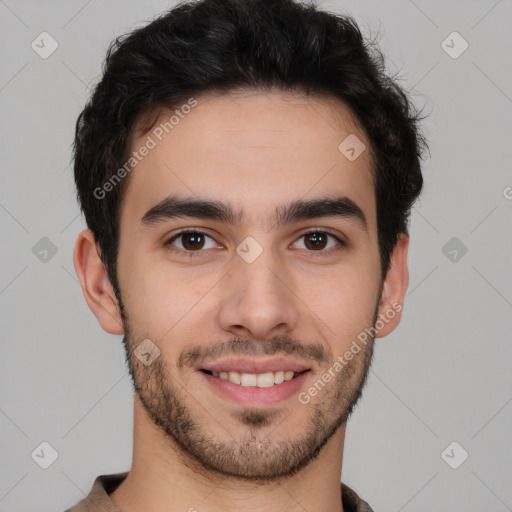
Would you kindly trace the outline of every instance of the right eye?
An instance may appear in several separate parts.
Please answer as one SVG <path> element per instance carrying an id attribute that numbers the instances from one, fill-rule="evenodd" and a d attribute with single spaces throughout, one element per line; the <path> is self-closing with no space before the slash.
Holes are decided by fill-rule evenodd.
<path id="1" fill-rule="evenodd" d="M 166 247 L 170 247 L 171 252 L 183 254 L 189 257 L 197 256 L 200 251 L 205 248 L 205 242 L 207 238 L 214 242 L 213 238 L 203 232 L 194 230 L 184 230 L 173 236 L 164 244 Z M 180 241 L 181 248 L 175 249 L 173 244 L 176 239 Z M 206 249 L 210 248 L 214 248 L 214 246 L 210 247 L 206 247 Z"/>

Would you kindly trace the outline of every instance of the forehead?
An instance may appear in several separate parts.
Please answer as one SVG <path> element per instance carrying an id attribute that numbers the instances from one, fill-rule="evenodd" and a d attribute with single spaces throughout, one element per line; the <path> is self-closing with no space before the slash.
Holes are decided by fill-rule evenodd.
<path id="1" fill-rule="evenodd" d="M 294 92 L 260 92 L 251 91 L 198 97 L 169 109 L 149 113 L 140 119 L 131 141 L 131 152 L 139 152 L 143 146 L 150 148 L 133 166 L 121 208 L 121 219 L 132 224 L 140 221 L 146 211 L 169 196 L 193 196 L 223 201 L 242 211 L 244 221 L 260 223 L 271 217 L 279 206 L 299 198 L 306 199 L 331 195 L 348 197 L 365 211 L 370 228 L 375 219 L 375 205 L 371 149 L 368 139 L 347 106 L 333 98 L 308 97 Z"/>

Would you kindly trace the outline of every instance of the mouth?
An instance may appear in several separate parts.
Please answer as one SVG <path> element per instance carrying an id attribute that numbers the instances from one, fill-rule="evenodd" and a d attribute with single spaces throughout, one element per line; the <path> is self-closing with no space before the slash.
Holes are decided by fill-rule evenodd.
<path id="1" fill-rule="evenodd" d="M 206 374 L 242 387 L 251 387 L 266 388 L 276 386 L 296 378 L 301 375 L 312 370 L 308 369 L 302 371 L 280 370 L 274 372 L 256 373 L 244 373 L 237 371 L 224 371 L 216 372 L 202 368 L 201 371 Z"/>
<path id="2" fill-rule="evenodd" d="M 306 382 L 309 376 L 313 374 L 312 369 L 305 364 L 282 358 L 260 360 L 237 358 L 239 359 L 224 360 L 208 366 L 196 368 L 198 375 L 202 377 L 208 388 L 215 394 L 230 402 L 234 402 L 245 407 L 260 407 L 279 403 L 299 392 Z"/>

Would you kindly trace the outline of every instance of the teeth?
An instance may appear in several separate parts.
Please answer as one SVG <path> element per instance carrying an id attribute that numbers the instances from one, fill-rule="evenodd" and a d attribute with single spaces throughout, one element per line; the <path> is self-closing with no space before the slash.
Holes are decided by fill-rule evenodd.
<path id="1" fill-rule="evenodd" d="M 235 384 L 241 384 L 241 380 L 240 375 L 238 372 L 230 372 L 227 374 L 228 376 L 229 381 Z M 225 375 L 227 373 L 225 372 L 220 372 Z M 224 379 L 226 377 L 219 377 Z"/>
<path id="2" fill-rule="evenodd" d="M 271 371 L 267 373 L 257 375 L 256 382 L 257 386 L 260 387 L 269 387 L 274 385 L 274 375 Z"/>
<path id="3" fill-rule="evenodd" d="M 247 387 L 270 387 L 276 384 L 280 384 L 285 381 L 291 380 L 295 375 L 295 371 L 285 371 L 269 372 L 261 374 L 255 374 L 241 373 L 234 371 L 230 372 L 212 372 L 213 376 L 217 377 L 223 380 L 228 380 L 233 383 Z"/>
<path id="4" fill-rule="evenodd" d="M 240 376 L 242 386 L 256 386 L 257 384 L 257 375 L 253 374 L 249 374 L 243 373 Z"/>

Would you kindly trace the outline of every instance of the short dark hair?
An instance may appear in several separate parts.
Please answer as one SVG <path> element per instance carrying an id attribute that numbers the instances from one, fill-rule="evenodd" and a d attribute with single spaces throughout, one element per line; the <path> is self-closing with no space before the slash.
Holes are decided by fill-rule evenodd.
<path id="1" fill-rule="evenodd" d="M 336 98 L 348 106 L 370 141 L 376 200 L 381 273 L 383 279 L 389 268 L 391 254 L 401 233 L 407 234 L 410 211 L 422 188 L 423 182 L 420 163 L 426 142 L 419 129 L 420 113 L 415 109 L 406 92 L 385 71 L 383 54 L 375 45 L 364 39 L 356 22 L 349 16 L 319 10 L 314 2 L 306 3 L 289 0 L 201 0 L 180 3 L 145 26 L 118 37 L 110 44 L 103 67 L 103 75 L 77 120 L 73 149 L 74 171 L 78 201 L 99 247 L 99 252 L 117 296 L 119 292 L 116 269 L 120 229 L 120 204 L 129 178 L 124 179 L 99 199 L 97 192 L 128 161 L 134 128 L 143 116 L 159 108 L 173 108 L 200 94 L 233 92 L 240 89 L 294 91 L 319 96 Z"/>

